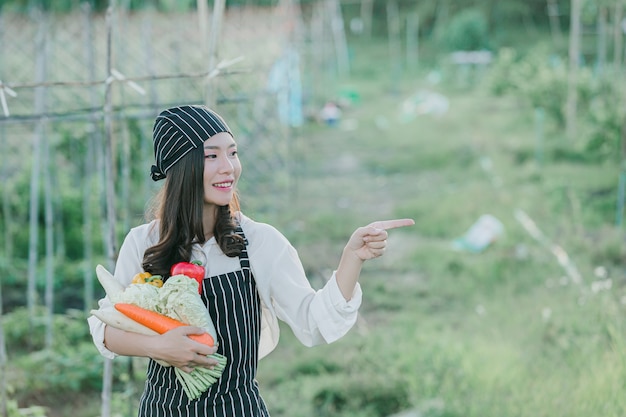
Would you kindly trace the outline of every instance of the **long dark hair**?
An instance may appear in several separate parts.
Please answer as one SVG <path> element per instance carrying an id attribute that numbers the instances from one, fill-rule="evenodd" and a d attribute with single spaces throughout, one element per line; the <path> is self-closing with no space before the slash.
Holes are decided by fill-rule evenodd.
<path id="1" fill-rule="evenodd" d="M 160 275 L 167 279 L 172 265 L 178 262 L 191 261 L 191 250 L 194 243 L 202 243 L 206 242 L 203 224 L 204 190 L 203 183 L 204 155 L 203 149 L 199 148 L 190 152 L 168 170 L 164 185 L 155 199 L 155 205 L 152 210 L 154 216 L 160 220 L 159 242 L 145 251 L 143 261 L 143 269 L 155 275 Z M 229 205 L 216 207 L 216 221 L 213 234 L 223 253 L 230 257 L 239 256 L 244 247 L 243 238 L 235 233 L 236 223 L 232 213 L 239 211 L 239 202 L 236 193 Z"/>

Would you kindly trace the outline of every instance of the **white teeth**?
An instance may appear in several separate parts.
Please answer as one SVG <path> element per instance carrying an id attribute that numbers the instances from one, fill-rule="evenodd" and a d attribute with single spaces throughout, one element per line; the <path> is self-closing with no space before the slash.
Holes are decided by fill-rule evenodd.
<path id="1" fill-rule="evenodd" d="M 225 183 L 218 183 L 213 185 L 220 188 L 227 188 L 231 186 L 232 186 L 232 182 L 227 182 Z"/>

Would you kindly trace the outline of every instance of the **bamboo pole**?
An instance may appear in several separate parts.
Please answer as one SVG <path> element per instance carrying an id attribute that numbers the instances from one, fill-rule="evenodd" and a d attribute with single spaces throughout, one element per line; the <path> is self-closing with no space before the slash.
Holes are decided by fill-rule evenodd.
<path id="1" fill-rule="evenodd" d="M 580 54 L 581 26 L 581 16 L 582 0 L 571 0 L 570 32 L 569 35 L 569 58 L 568 81 L 568 85 L 566 107 L 566 132 L 567 136 L 570 140 L 574 139 L 576 135 L 578 94 L 577 85 Z"/>
<path id="2" fill-rule="evenodd" d="M 38 255 L 38 231 L 39 191 L 40 187 L 39 182 L 40 177 L 41 153 L 41 140 L 45 127 L 45 120 L 42 119 L 37 122 L 33 138 L 33 161 L 31 171 L 29 219 L 29 247 L 28 270 L 27 297 L 27 303 L 29 314 L 31 331 L 34 327 L 34 321 L 36 317 L 35 309 L 37 302 L 37 293 L 36 286 Z M 36 61 L 36 82 L 43 82 L 46 77 L 46 36 L 47 28 L 46 17 L 41 11 L 37 11 L 35 15 L 38 22 L 38 31 L 36 37 L 36 48 L 37 52 Z M 35 89 L 34 106 L 36 112 L 45 112 L 45 97 L 46 91 L 45 87 L 39 87 Z"/>
<path id="3" fill-rule="evenodd" d="M 623 41 L 622 29 L 623 9 L 623 0 L 617 0 L 615 4 L 614 10 L 613 21 L 613 64 L 617 72 L 621 68 L 623 51 L 622 49 Z"/>
<path id="4" fill-rule="evenodd" d="M 120 184 L 119 209 L 119 213 L 116 217 L 116 220 L 121 220 L 121 226 L 122 230 L 130 230 L 130 162 L 131 158 L 130 153 L 130 136 L 126 114 L 126 91 L 124 84 L 119 90 L 119 97 L 120 108 L 118 112 L 121 118 L 121 123 L 118 124 L 118 133 L 117 137 L 121 138 L 120 149 L 120 156 L 121 156 L 119 176 L 113 172 L 112 177 L 118 179 Z M 124 41 L 127 24 L 127 13 L 129 0 L 123 0 L 123 4 L 117 7 L 120 10 L 118 24 L 116 25 L 115 38 L 112 42 L 117 45 L 116 61 L 124 63 L 128 61 L 126 45 Z M 117 42 L 118 39 L 123 41 Z M 118 153 L 114 151 L 113 154 Z"/>
<path id="5" fill-rule="evenodd" d="M 216 69 L 218 60 L 218 44 L 220 39 L 221 29 L 225 5 L 225 0 L 215 0 L 213 9 L 211 30 L 211 34 L 209 38 L 208 49 L 208 67 L 209 75 L 206 80 L 205 101 L 208 107 L 212 108 L 216 105 L 217 101 L 214 83 L 214 77 L 211 76 Z"/>
<path id="6" fill-rule="evenodd" d="M 201 53 L 205 58 L 207 63 L 209 63 L 211 58 L 209 48 L 209 31 L 208 27 L 209 15 L 207 0 L 197 0 L 197 10 L 198 14 L 199 28 L 201 39 Z"/>
<path id="7" fill-rule="evenodd" d="M 326 62 L 326 58 L 329 53 L 329 49 L 326 35 L 328 34 L 324 29 L 324 23 L 325 9 L 324 4 L 318 2 L 313 5 L 312 16 L 309 28 L 311 43 L 310 52 L 310 66 L 312 70 L 309 76 L 311 85 L 320 86 L 312 91 L 313 99 L 314 103 L 319 104 L 318 102 L 327 99 L 328 90 L 330 83 L 326 82 L 325 76 L 327 67 Z"/>
<path id="8" fill-rule="evenodd" d="M 602 75 L 606 63 L 607 53 L 607 8 L 604 6 L 599 6 L 597 21 L 597 30 L 598 34 L 597 41 L 597 71 L 598 75 Z"/>
<path id="9" fill-rule="evenodd" d="M 108 269 L 113 272 L 115 268 L 116 237 L 115 239 L 115 210 L 114 197 L 115 199 L 113 172 L 112 133 L 112 99 L 111 82 L 107 82 L 105 89 L 104 118 L 104 128 L 105 132 L 104 139 L 104 192 L 106 220 L 105 237 L 105 248 L 108 261 Z M 101 417 L 110 417 L 111 412 L 113 369 L 113 364 L 111 359 L 105 359 L 104 362 L 102 395 Z M 107 8 L 106 17 L 106 72 L 111 80 L 112 58 L 113 4 L 112 0 Z"/>
<path id="10" fill-rule="evenodd" d="M 547 0 L 547 8 L 550 25 L 551 32 L 553 41 L 555 45 L 559 44 L 561 40 L 561 31 L 559 19 L 560 14 L 559 9 L 558 0 Z"/>
<path id="11" fill-rule="evenodd" d="M 13 230 L 13 222 L 9 198 L 12 193 L 10 191 L 11 185 L 8 180 L 10 172 L 10 167 L 6 161 L 8 153 L 3 150 L 7 142 L 4 126 L 0 126 L 0 179 L 3 183 L 4 191 L 2 194 L 2 215 L 5 220 L 3 233 L 4 251 L 4 260 L 0 258 L 7 268 L 11 268 L 11 261 L 13 257 L 13 246 L 12 242 Z M 0 12 L 0 50 L 3 50 L 4 44 L 4 33 L 3 16 Z M 4 62 L 0 59 L 0 74 L 3 71 L 2 64 Z"/>
<path id="12" fill-rule="evenodd" d="M 7 377 L 6 379 L 7 360 L 6 345 L 4 335 L 4 328 L 2 322 L 4 308 L 2 302 L 2 284 L 3 278 L 0 274 L 0 417 L 9 417 Z M 6 189 L 2 196 L 2 214 L 5 220 L 4 225 L 4 253 L 5 259 L 0 258 L 0 262 L 5 264 L 7 268 L 10 268 L 11 251 L 11 231 L 10 226 L 11 222 L 8 196 L 9 194 Z M 4 157 L 7 153 L 4 152 L 5 138 L 4 126 L 0 126 L 0 158 Z M 4 35 L 2 14 L 0 12 L 0 50 L 2 50 L 4 43 Z M 0 166 L 6 166 L 1 158 Z M 0 74 L 2 71 L 2 61 L 0 61 Z M 8 178 L 8 175 L 3 175 L 4 178 Z M 4 185 L 7 186 L 7 180 Z"/>
<path id="13" fill-rule="evenodd" d="M 116 220 L 115 201 L 115 197 L 113 153 L 113 138 L 112 134 L 113 130 L 112 105 L 112 82 L 108 82 L 105 87 L 104 106 L 104 161 L 105 185 L 104 189 L 106 222 L 106 253 L 108 261 L 108 266 L 112 272 L 115 268 L 117 244 L 116 241 L 115 226 Z M 106 14 L 107 26 L 107 42 L 106 65 L 107 73 L 111 78 L 112 62 L 112 43 L 113 21 L 113 12 L 112 7 L 109 7 Z"/>
<path id="14" fill-rule="evenodd" d="M 52 349 L 54 334 L 53 324 L 54 306 L 54 259 L 55 255 L 54 234 L 54 221 L 52 188 L 51 175 L 50 153 L 49 138 L 45 129 L 43 130 L 42 135 L 43 152 L 42 159 L 44 198 L 45 228 L 45 253 L 46 251 L 45 262 L 45 289 L 44 296 L 46 313 L 45 349 Z"/>
<path id="15" fill-rule="evenodd" d="M 87 314 L 93 306 L 95 296 L 94 295 L 93 241 L 93 222 L 92 218 L 93 206 L 93 198 L 94 176 L 92 167 L 96 166 L 95 161 L 95 143 L 98 135 L 97 120 L 96 116 L 92 113 L 88 124 L 85 157 L 83 164 L 83 198 L 82 202 L 83 222 L 83 242 L 84 264 L 83 270 L 84 292 L 84 310 Z M 91 7 L 89 3 L 85 2 L 82 6 L 83 18 L 83 31 L 84 55 L 90 80 L 95 79 L 95 61 L 93 43 L 93 28 L 91 22 Z M 90 88 L 90 97 L 92 106 L 95 106 L 97 99 L 97 94 L 94 88 Z"/>
<path id="16" fill-rule="evenodd" d="M 121 201 L 120 208 L 121 214 L 116 218 L 121 218 L 122 230 L 129 230 L 131 226 L 130 215 L 130 196 L 131 174 L 130 170 L 131 158 L 130 134 L 128 126 L 128 118 L 126 117 L 125 92 L 125 88 L 121 88 L 119 92 L 121 97 L 121 108 L 119 112 L 122 119 L 119 125 L 121 130 L 121 148 L 120 175 L 121 187 L 119 201 Z M 126 42 L 123 41 L 127 26 L 128 18 L 129 0 L 122 0 L 120 7 L 120 22 L 116 27 L 116 40 L 121 39 L 116 57 L 119 62 L 127 62 L 127 57 Z M 135 391 L 135 375 L 132 357 L 125 357 L 126 362 L 128 378 L 125 385 L 125 393 L 130 397 L 134 397 Z M 132 415 L 134 404 L 128 402 L 126 406 L 128 407 L 128 415 Z M 118 177 L 114 173 L 113 177 Z"/>
<path id="17" fill-rule="evenodd" d="M 616 204 L 616 208 L 615 223 L 617 227 L 621 227 L 623 225 L 624 211 L 624 207 L 626 196 L 626 169 L 622 166 L 618 175 L 618 188 Z"/>
<path id="18" fill-rule="evenodd" d="M 8 406 L 7 381 L 6 374 L 7 362 L 6 345 L 3 324 L 3 319 L 2 284 L 2 280 L 0 277 L 0 415 L 3 417 L 8 417 Z"/>
<path id="19" fill-rule="evenodd" d="M 373 6 L 374 0 L 361 0 L 360 16 L 363 23 L 364 35 L 369 39 L 372 35 L 373 30 L 372 25 Z"/>
<path id="20" fill-rule="evenodd" d="M 418 69 L 419 63 L 419 13 L 410 13 L 406 18 L 406 55 L 407 67 L 412 73 Z"/>
<path id="21" fill-rule="evenodd" d="M 151 75 L 156 73 L 155 66 L 154 51 L 150 36 L 152 29 L 152 19 L 145 19 L 143 23 L 144 27 L 142 39 L 145 55 L 145 66 Z M 142 161 L 146 161 L 145 166 L 149 167 L 152 163 L 153 156 L 152 145 L 152 141 L 150 136 L 144 133 L 144 129 L 140 129 L 140 146 Z M 149 107 L 154 110 L 155 116 L 158 111 L 158 106 L 159 98 L 156 84 L 154 80 L 149 83 L 148 90 L 148 95 Z M 149 175 L 145 175 L 143 185 L 144 202 L 150 198 L 150 186 L 152 181 Z"/>
<path id="22" fill-rule="evenodd" d="M 350 66 L 347 42 L 345 32 L 345 27 L 341 7 L 339 0 L 327 0 L 327 8 L 330 19 L 331 29 L 335 48 L 336 60 L 336 64 L 338 73 L 340 77 L 347 76 L 350 72 Z"/>
<path id="23" fill-rule="evenodd" d="M 397 1 L 398 0 L 389 0 L 386 4 L 387 23 L 388 31 L 388 37 L 389 57 L 391 65 L 390 72 L 393 92 L 398 92 L 398 83 L 400 79 L 402 63 L 400 34 L 401 30 L 401 23 Z"/>

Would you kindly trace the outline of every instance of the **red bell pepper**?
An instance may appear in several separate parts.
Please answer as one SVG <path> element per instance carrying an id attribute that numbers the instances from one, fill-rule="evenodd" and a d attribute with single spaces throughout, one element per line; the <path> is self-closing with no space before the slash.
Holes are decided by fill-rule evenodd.
<path id="1" fill-rule="evenodd" d="M 190 262 L 180 262 L 175 264 L 171 267 L 170 274 L 171 276 L 178 275 L 184 275 L 194 279 L 198 282 L 198 289 L 199 295 L 202 291 L 202 283 L 204 279 L 205 275 L 205 269 L 199 261 L 194 261 Z"/>

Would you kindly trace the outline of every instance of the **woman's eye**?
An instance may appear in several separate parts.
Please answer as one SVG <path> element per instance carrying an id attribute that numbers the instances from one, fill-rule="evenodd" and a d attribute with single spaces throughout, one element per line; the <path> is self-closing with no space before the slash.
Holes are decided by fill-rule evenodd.
<path id="1" fill-rule="evenodd" d="M 209 154 L 204 156 L 206 157 L 204 158 L 211 159 L 215 159 L 217 156 L 214 154 Z"/>
<path id="2" fill-rule="evenodd" d="M 231 152 L 231 156 L 235 156 L 238 155 L 238 151 L 236 150 L 235 150 Z"/>

